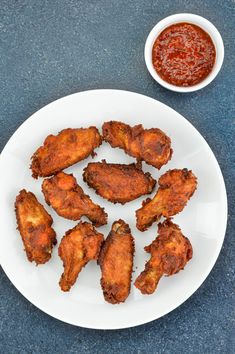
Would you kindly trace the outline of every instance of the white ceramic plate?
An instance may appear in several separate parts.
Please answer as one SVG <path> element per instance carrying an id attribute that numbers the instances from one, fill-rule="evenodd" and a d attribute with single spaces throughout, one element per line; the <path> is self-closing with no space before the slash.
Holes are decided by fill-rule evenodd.
<path id="1" fill-rule="evenodd" d="M 0 157 L 0 231 L 0 259 L 1 265 L 12 283 L 29 301 L 49 315 L 68 323 L 84 327 L 102 329 L 117 329 L 139 325 L 161 317 L 176 308 L 191 296 L 207 277 L 217 259 L 224 239 L 227 217 L 227 203 L 225 186 L 219 166 L 210 148 L 200 134 L 190 123 L 174 110 L 155 100 L 135 93 L 115 90 L 95 90 L 75 94 L 55 101 L 34 114 L 19 127 L 5 147 Z M 133 285 L 129 297 L 124 304 L 112 305 L 104 301 L 99 282 L 100 270 L 95 262 L 88 264 L 69 293 L 61 292 L 58 283 L 63 267 L 57 253 L 58 245 L 54 249 L 52 259 L 44 265 L 38 267 L 27 261 L 20 236 L 16 228 L 14 209 L 14 200 L 20 189 L 25 188 L 35 193 L 40 201 L 45 205 L 41 190 L 42 179 L 34 180 L 29 169 L 30 157 L 48 134 L 57 132 L 68 127 L 87 127 L 94 124 L 100 129 L 103 122 L 110 120 L 120 120 L 132 125 L 142 123 L 146 128 L 159 127 L 171 137 L 174 151 L 172 160 L 159 171 L 143 163 L 144 171 L 150 171 L 156 179 L 168 169 L 186 167 L 193 170 L 198 179 L 198 189 L 184 210 L 173 219 L 181 227 L 183 232 L 191 241 L 194 251 L 194 256 L 183 271 L 171 277 L 164 277 L 160 282 L 157 290 L 152 296 L 142 295 Z M 120 217 L 129 223 L 135 238 L 136 248 L 133 280 L 142 269 L 148 256 L 142 248 L 147 245 L 156 237 L 157 225 L 153 225 L 147 232 L 141 233 L 135 228 L 135 210 L 139 208 L 145 196 L 123 206 L 110 203 L 95 194 L 82 180 L 82 170 L 92 158 L 83 161 L 66 170 L 75 175 L 81 185 L 94 201 L 105 207 L 109 215 L 109 225 L 98 229 L 107 235 L 113 222 Z M 105 158 L 109 162 L 129 163 L 135 161 L 119 149 L 112 149 L 108 144 L 104 143 L 97 151 L 97 155 L 94 160 L 98 161 Z M 47 209 L 54 219 L 54 227 L 60 240 L 65 232 L 77 223 L 59 217 L 47 205 Z"/>

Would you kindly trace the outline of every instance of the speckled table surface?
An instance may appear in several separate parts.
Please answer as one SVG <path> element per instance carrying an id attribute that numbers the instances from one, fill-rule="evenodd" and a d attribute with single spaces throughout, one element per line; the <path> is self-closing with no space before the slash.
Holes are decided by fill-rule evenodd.
<path id="1" fill-rule="evenodd" d="M 48 316 L 29 303 L 13 286 L 0 267 L 0 353 L 171 353 L 235 353 L 235 296 L 234 292 L 235 278 L 234 273 L 235 243 L 234 238 L 235 220 L 235 200 L 234 189 L 235 169 L 234 140 L 235 136 L 234 83 L 235 0 L 133 0 L 127 1 L 117 0 L 53 0 L 0 0 L 0 80 L 1 84 L 0 101 L 0 150 L 20 124 L 34 112 L 53 100 L 78 91 L 96 88 L 115 88 L 139 92 L 157 99 L 169 105 L 185 116 L 204 136 L 213 150 L 220 164 L 226 183 L 229 205 L 228 227 L 224 244 L 216 265 L 205 282 L 195 294 L 176 310 L 160 319 L 139 327 L 114 331 L 103 331 L 83 329 L 63 323 Z M 173 93 L 162 88 L 152 80 L 145 67 L 143 53 L 145 39 L 152 26 L 165 16 L 181 12 L 189 12 L 201 15 L 212 21 L 222 34 L 225 46 L 225 60 L 221 72 L 215 81 L 202 91 L 185 95 Z"/>

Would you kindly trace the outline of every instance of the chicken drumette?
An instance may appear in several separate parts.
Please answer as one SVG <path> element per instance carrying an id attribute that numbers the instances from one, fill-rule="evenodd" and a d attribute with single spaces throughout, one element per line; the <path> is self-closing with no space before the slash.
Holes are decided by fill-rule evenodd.
<path id="1" fill-rule="evenodd" d="M 63 262 L 64 270 L 59 283 L 62 291 L 69 291 L 71 287 L 75 282 L 80 272 L 85 265 L 91 260 L 97 260 L 103 240 L 103 235 L 97 232 L 91 224 L 86 222 L 81 222 L 72 229 L 66 232 L 60 243 L 58 253 Z"/>
<path id="2" fill-rule="evenodd" d="M 170 138 L 163 132 L 159 128 L 144 129 L 142 125 L 137 125 L 133 127 L 121 122 L 115 121 L 111 121 L 103 124 L 102 130 L 104 140 L 109 143 L 113 148 L 118 147 L 122 149 L 131 156 L 135 157 L 139 161 L 144 160 L 148 164 L 153 166 L 159 169 L 169 161 L 172 155 L 171 142 Z"/>
<path id="3" fill-rule="evenodd" d="M 105 209 L 97 205 L 91 200 L 89 196 L 84 193 L 82 188 L 77 184 L 76 180 L 72 174 L 68 174 L 61 172 L 50 178 L 43 181 L 42 188 L 43 193 L 45 197 L 46 202 L 54 208 L 58 215 L 68 219 L 75 220 L 79 220 L 82 216 L 86 216 L 95 226 L 99 226 L 103 225 L 107 223 L 107 215 L 104 210 Z"/>
<path id="4" fill-rule="evenodd" d="M 178 225 L 171 222 L 172 221 L 168 219 L 158 225 L 158 230 L 159 236 L 148 246 L 144 249 L 151 254 L 151 259 L 145 264 L 145 269 L 138 277 L 135 282 L 135 286 L 140 290 L 142 294 L 151 294 L 155 291 L 159 281 L 162 276 L 165 275 L 169 276 L 175 274 L 184 268 L 187 263 L 192 257 L 193 253 L 191 243 L 182 233 Z"/>
<path id="5" fill-rule="evenodd" d="M 145 231 L 154 222 L 159 220 L 161 216 L 168 217 L 175 215 L 183 210 L 189 200 L 195 191 L 197 187 L 197 180 L 193 173 L 185 168 L 181 170 L 179 169 L 170 170 L 161 176 L 158 182 L 159 188 L 156 194 L 152 199 L 148 199 L 143 202 L 143 206 L 139 209 L 136 212 L 137 223 L 136 224 L 137 228 L 141 231 Z"/>

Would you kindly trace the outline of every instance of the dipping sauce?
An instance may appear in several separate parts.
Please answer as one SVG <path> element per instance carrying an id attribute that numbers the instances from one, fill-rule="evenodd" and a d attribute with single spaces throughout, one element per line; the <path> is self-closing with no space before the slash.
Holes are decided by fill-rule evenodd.
<path id="1" fill-rule="evenodd" d="M 155 69 L 159 76 L 165 81 L 173 85 L 186 87 L 195 85 L 201 82 L 209 75 L 213 68 L 215 62 L 216 52 L 215 47 L 209 34 L 199 27 L 193 24 L 187 23 L 178 23 L 170 26 L 163 30 L 157 38 L 153 46 L 152 55 L 152 61 Z"/>

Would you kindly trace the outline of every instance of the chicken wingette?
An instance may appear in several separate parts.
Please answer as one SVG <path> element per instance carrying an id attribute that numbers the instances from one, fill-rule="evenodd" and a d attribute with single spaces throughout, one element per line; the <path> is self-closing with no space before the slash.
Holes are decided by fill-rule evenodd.
<path id="1" fill-rule="evenodd" d="M 155 291 L 159 281 L 163 275 L 169 276 L 175 274 L 184 268 L 188 261 L 192 258 L 193 252 L 190 241 L 183 235 L 178 225 L 175 224 L 168 219 L 158 225 L 158 233 L 159 235 L 149 246 L 145 247 L 146 252 L 149 252 L 151 256 L 150 260 L 145 264 L 145 269 L 137 278 L 134 284 L 141 292 L 143 294 L 151 294 Z"/>
<path id="2" fill-rule="evenodd" d="M 107 215 L 102 207 L 93 203 L 89 196 L 85 194 L 82 188 L 77 184 L 76 180 L 72 174 L 67 174 L 63 172 L 59 172 L 59 173 L 52 177 L 44 180 L 42 186 L 42 191 L 45 197 L 45 199 L 48 205 L 51 205 L 58 215 L 71 220 L 80 220 L 81 216 L 86 216 L 95 226 L 99 226 L 103 225 L 107 223 Z"/>
<path id="3" fill-rule="evenodd" d="M 129 227 L 123 220 L 119 220 L 113 223 L 111 231 L 105 241 L 100 253 L 99 259 L 98 261 L 101 267 L 102 278 L 101 279 L 101 284 L 105 300 L 110 303 L 117 304 L 126 300 L 130 292 L 132 272 L 133 268 L 134 240 Z"/>
<path id="4" fill-rule="evenodd" d="M 43 264 L 47 262 L 51 257 L 53 245 L 57 244 L 56 243 L 56 234 L 51 226 L 53 222 L 52 218 L 47 212 L 43 206 L 38 201 L 36 197 L 32 192 L 28 192 L 24 189 L 22 189 L 16 198 L 15 207 L 18 229 L 21 235 L 24 246 L 28 260 L 37 264 Z"/>
<path id="5" fill-rule="evenodd" d="M 71 129 L 71 128 L 62 130 L 58 135 L 49 135 L 45 140 L 43 145 L 36 150 L 32 157 L 32 161 L 31 165 L 32 175 L 34 178 L 43 177 L 47 177 L 52 175 L 94 154 L 94 149 L 101 145 L 102 139 L 97 128 L 95 127 L 90 127 L 88 128 Z"/>
<path id="6" fill-rule="evenodd" d="M 159 128 L 144 129 L 142 125 L 137 125 L 133 127 L 121 122 L 116 121 L 104 122 L 102 129 L 103 135 L 103 139 L 107 142 L 113 147 L 118 147 L 122 149 L 129 155 L 136 158 L 139 162 L 143 160 L 148 164 L 153 166 L 159 169 L 169 161 L 172 155 L 171 141 L 169 137 L 163 132 Z"/>
<path id="7" fill-rule="evenodd" d="M 197 187 L 197 180 L 193 173 L 185 168 L 186 169 L 178 169 L 170 170 L 161 176 L 158 182 L 159 188 L 156 194 L 152 199 L 148 199 L 143 202 L 143 206 L 136 211 L 136 217 L 137 221 L 136 226 L 140 231 L 144 231 L 153 224 L 152 223 L 159 220 L 161 216 L 165 217 L 169 217 L 175 215 L 181 211 L 186 205 L 188 201 L 194 193 Z"/>
<path id="8" fill-rule="evenodd" d="M 124 204 L 137 198 L 145 194 L 150 194 L 155 186 L 156 182 L 151 176 L 150 173 L 144 173 L 140 167 L 134 164 L 124 165 L 126 164 L 119 164 L 107 163 L 103 160 L 102 162 L 89 163 L 85 169 L 83 176 L 84 180 L 90 187 L 94 188 L 97 194 L 114 203 L 119 203 Z"/>
<path id="9" fill-rule="evenodd" d="M 81 222 L 72 229 L 66 232 L 60 243 L 58 253 L 63 262 L 64 270 L 59 283 L 62 291 L 69 291 L 71 287 L 75 283 L 79 273 L 82 269 L 89 261 L 93 260 L 97 260 L 103 240 L 103 235 L 97 232 L 91 224 L 86 222 Z"/>

